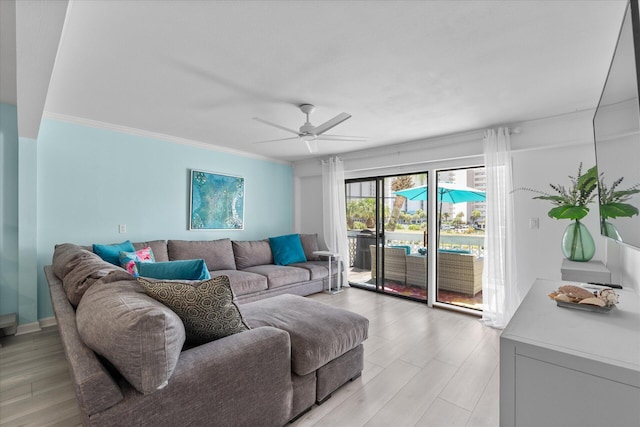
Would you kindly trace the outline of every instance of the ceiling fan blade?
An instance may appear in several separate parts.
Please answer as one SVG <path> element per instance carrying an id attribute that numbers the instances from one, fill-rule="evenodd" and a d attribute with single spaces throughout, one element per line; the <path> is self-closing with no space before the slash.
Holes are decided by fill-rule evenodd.
<path id="1" fill-rule="evenodd" d="M 317 153 L 318 151 L 317 141 L 316 140 L 312 140 L 308 141 L 306 140 L 304 141 L 310 153 Z"/>
<path id="2" fill-rule="evenodd" d="M 299 135 L 299 132 L 295 130 L 276 124 L 260 118 L 256 117 L 253 118 L 253 119 L 264 124 L 271 126 Z"/>
<path id="3" fill-rule="evenodd" d="M 276 142 L 280 141 L 293 140 L 298 139 L 298 137 L 290 137 L 286 138 L 282 138 L 270 140 L 261 141 L 253 142 L 253 144 L 258 144 Z"/>
<path id="4" fill-rule="evenodd" d="M 351 117 L 351 115 L 343 112 L 335 117 L 320 125 L 314 128 L 313 134 L 319 135 L 325 132 L 343 122 Z"/>
<path id="5" fill-rule="evenodd" d="M 366 142 L 369 139 L 365 137 L 354 136 L 338 135 L 334 135 L 325 134 L 318 136 L 318 140 L 340 141 Z"/>

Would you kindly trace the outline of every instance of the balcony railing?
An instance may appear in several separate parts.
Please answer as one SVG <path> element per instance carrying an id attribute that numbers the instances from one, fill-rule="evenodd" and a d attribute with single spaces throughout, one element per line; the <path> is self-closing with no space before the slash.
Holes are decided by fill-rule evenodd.
<path id="1" fill-rule="evenodd" d="M 458 234 L 444 232 L 440 233 L 439 249 L 454 249 L 467 250 L 480 257 L 484 256 L 484 234 Z M 418 248 L 425 247 L 425 235 L 421 232 L 385 232 L 385 246 L 398 245 L 409 246 L 411 249 L 411 253 L 418 253 Z M 359 230 L 348 230 L 350 266 L 353 266 L 357 255 Z"/>

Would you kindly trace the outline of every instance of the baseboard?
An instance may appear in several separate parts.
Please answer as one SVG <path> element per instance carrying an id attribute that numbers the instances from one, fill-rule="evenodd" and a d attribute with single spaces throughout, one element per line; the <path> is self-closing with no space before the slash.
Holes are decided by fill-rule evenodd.
<path id="1" fill-rule="evenodd" d="M 19 324 L 17 327 L 16 333 L 15 334 L 16 336 L 25 334 L 30 333 L 36 332 L 41 330 L 40 323 L 38 322 L 33 322 L 31 323 L 23 324 Z"/>
<path id="2" fill-rule="evenodd" d="M 40 327 L 42 328 L 49 327 L 57 325 L 57 322 L 55 317 L 53 316 L 51 317 L 44 318 L 39 320 Z"/>

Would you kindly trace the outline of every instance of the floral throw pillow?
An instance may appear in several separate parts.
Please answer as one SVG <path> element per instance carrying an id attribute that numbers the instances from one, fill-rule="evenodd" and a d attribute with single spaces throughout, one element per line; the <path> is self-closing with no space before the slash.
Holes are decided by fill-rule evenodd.
<path id="1" fill-rule="evenodd" d="M 138 271 L 136 266 L 136 262 L 147 263 L 154 263 L 155 261 L 154 255 L 151 247 L 147 247 L 133 252 L 129 252 L 123 251 L 119 252 L 119 259 L 120 265 L 124 268 L 131 274 L 135 277 L 139 277 Z"/>

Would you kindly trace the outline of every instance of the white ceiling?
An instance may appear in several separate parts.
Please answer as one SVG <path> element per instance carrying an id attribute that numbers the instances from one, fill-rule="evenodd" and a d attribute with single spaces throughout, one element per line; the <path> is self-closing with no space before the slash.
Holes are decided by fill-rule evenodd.
<path id="1" fill-rule="evenodd" d="M 301 103 L 314 103 L 317 109 L 310 119 L 315 126 L 344 111 L 354 116 L 328 133 L 367 136 L 368 142 L 320 142 L 318 156 L 416 140 L 594 108 L 600 96 L 624 13 L 625 1 L 259 1 L 164 1 L 71 1 L 45 105 L 46 113 L 146 131 L 288 161 L 310 157 L 303 142 L 297 140 L 255 145 L 255 141 L 292 136 L 286 132 L 252 120 L 256 116 L 296 130 L 305 120 L 296 106 Z"/>

